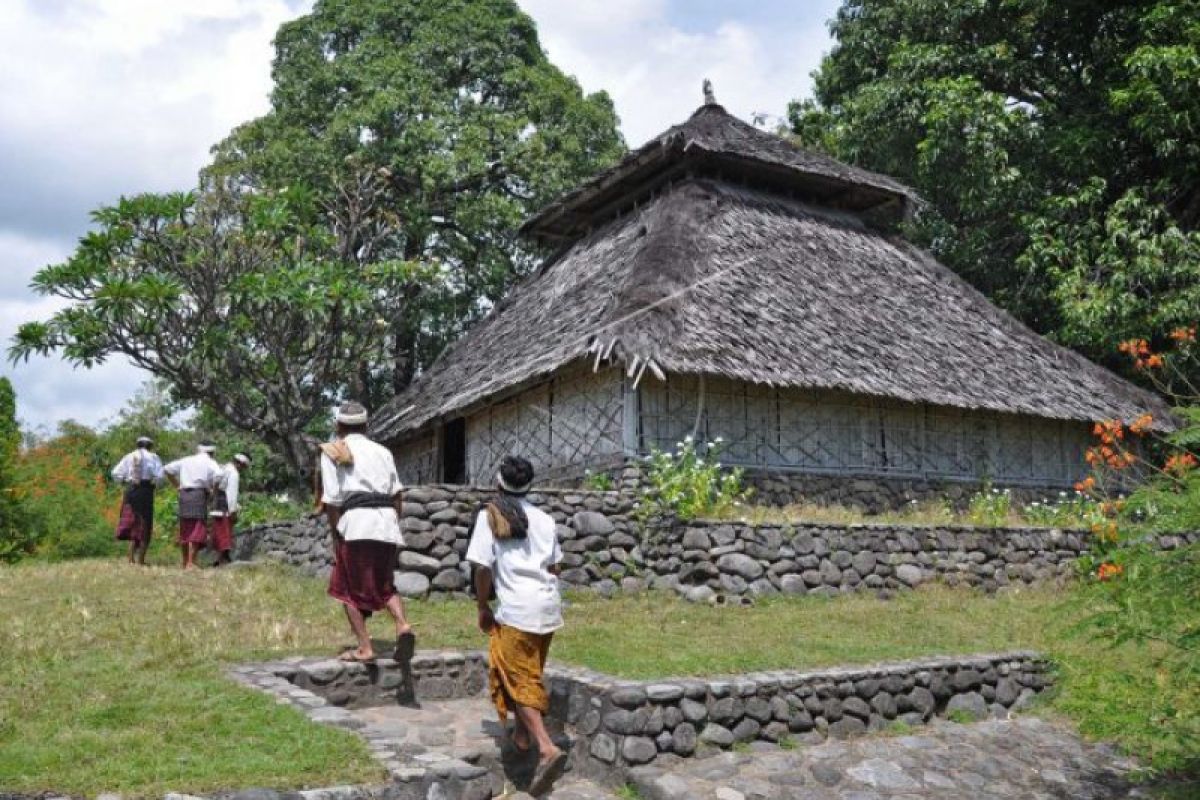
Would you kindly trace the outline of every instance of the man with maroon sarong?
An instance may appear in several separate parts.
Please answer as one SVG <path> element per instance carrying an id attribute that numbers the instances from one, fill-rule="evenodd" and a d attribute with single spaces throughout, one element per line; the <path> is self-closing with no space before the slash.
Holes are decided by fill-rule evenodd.
<path id="1" fill-rule="evenodd" d="M 399 548 L 403 543 L 400 524 L 402 488 L 391 451 L 365 437 L 368 411 L 358 402 L 346 402 L 338 410 L 336 416 L 336 439 L 321 446 L 320 467 L 322 491 L 321 501 L 333 536 L 335 561 L 330 577 L 328 594 L 341 602 L 358 644 L 357 648 L 347 649 L 338 657 L 345 661 L 366 662 L 374 660 L 375 655 L 366 625 L 366 617 L 385 608 L 395 621 L 397 638 L 394 655 L 397 661 L 406 662 L 411 659 L 415 645 L 415 637 L 405 615 L 404 605 L 394 586 L 394 572 L 397 566 Z"/>
<path id="2" fill-rule="evenodd" d="M 549 699 L 543 680 L 543 671 L 553 635 L 563 624 L 558 575 L 562 558 L 554 519 L 525 499 L 535 475 L 528 459 L 509 455 L 502 460 L 497 478 L 497 493 L 477 516 L 465 558 L 473 565 L 479 628 L 489 636 L 489 689 L 502 726 L 506 726 L 510 711 L 515 718 L 510 741 L 520 753 L 537 746 L 538 761 L 528 792 L 537 797 L 548 791 L 566 767 L 567 756 L 550 738 L 543 719 L 549 708 Z M 494 598 L 500 601 L 495 613 L 490 604 Z"/>
<path id="3" fill-rule="evenodd" d="M 234 543 L 234 533 L 239 509 L 240 479 L 240 469 L 248 467 L 251 460 L 247 454 L 237 453 L 230 462 L 223 466 L 221 477 L 213 495 L 212 508 L 210 512 L 210 546 L 217 554 L 215 567 L 231 562 L 231 553 Z"/>
<path id="4" fill-rule="evenodd" d="M 194 455 L 179 459 L 166 465 L 163 470 L 168 479 L 178 490 L 179 543 L 184 570 L 196 569 L 196 554 L 206 544 L 208 537 L 207 523 L 209 502 L 221 476 L 221 467 L 212 456 L 216 446 L 206 441 L 200 445 Z"/>
<path id="5" fill-rule="evenodd" d="M 158 455 L 153 452 L 153 442 L 149 437 L 143 436 L 137 439 L 135 450 L 125 455 L 113 469 L 111 475 L 116 482 L 124 487 L 122 502 L 115 539 L 130 542 L 128 563 L 145 565 L 146 553 L 152 536 L 155 489 L 163 482 L 163 465 Z"/>

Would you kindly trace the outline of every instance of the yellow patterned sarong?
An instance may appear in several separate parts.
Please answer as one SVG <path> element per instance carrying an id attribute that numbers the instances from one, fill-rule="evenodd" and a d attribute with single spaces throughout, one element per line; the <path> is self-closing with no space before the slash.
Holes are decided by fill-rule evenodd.
<path id="1" fill-rule="evenodd" d="M 525 706 L 536 709 L 544 714 L 549 711 L 549 698 L 542 680 L 543 672 L 553 633 L 541 634 L 530 633 L 497 623 L 492 629 L 489 638 L 489 687 L 491 697 L 501 720 L 506 719 L 509 712 L 515 712 L 514 704 Z"/>

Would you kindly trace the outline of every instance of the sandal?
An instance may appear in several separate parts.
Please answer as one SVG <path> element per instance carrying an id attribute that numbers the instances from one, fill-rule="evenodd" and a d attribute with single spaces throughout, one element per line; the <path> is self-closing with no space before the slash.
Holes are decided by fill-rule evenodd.
<path id="1" fill-rule="evenodd" d="M 563 773 L 567 765 L 568 757 L 566 752 L 561 751 L 548 761 L 538 765 L 529 786 L 528 793 L 536 797 L 548 792 Z"/>
<path id="2" fill-rule="evenodd" d="M 398 636 L 396 642 L 395 649 L 393 655 L 395 662 L 402 664 L 407 664 L 414 658 L 415 650 L 416 637 L 410 630 Z"/>
<path id="3" fill-rule="evenodd" d="M 362 663 L 366 664 L 375 662 L 376 656 L 362 657 L 358 655 L 356 649 L 347 649 L 337 657 L 339 661 L 350 663 Z"/>

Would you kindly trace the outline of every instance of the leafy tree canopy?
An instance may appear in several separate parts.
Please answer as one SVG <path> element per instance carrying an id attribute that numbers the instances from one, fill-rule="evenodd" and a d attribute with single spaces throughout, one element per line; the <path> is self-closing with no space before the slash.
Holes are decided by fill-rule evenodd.
<path id="1" fill-rule="evenodd" d="M 421 270 L 407 261 L 359 262 L 354 253 L 371 247 L 376 205 L 370 179 L 339 192 L 340 206 L 327 208 L 302 188 L 247 194 L 219 189 L 199 194 L 141 195 L 94 213 L 97 229 L 85 236 L 69 261 L 41 269 L 32 282 L 36 291 L 73 301 L 47 320 L 22 325 L 10 353 L 14 359 L 58 350 L 70 362 L 88 367 L 118 353 L 167 383 L 178 402 L 207 406 L 237 428 L 257 435 L 283 457 L 297 485 L 311 469 L 311 449 L 305 426 L 328 411 L 332 392 L 344 383 L 348 364 L 362 363 L 378 353 L 383 316 L 402 303 L 403 289 Z M 341 225 L 335 219 L 356 216 L 355 225 Z"/>
<path id="2" fill-rule="evenodd" d="M 21 436 L 16 417 L 15 393 L 9 379 L 0 376 L 0 562 L 15 560 L 30 549 L 31 543 L 25 535 L 23 516 L 17 493 L 15 470 L 21 440 Z"/>
<path id="3" fill-rule="evenodd" d="M 902 179 L 917 188 L 931 206 L 912 224 L 911 235 L 992 297 L 1038 329 L 1103 358 L 1115 352 L 1117 342 L 1137 335 L 1164 342 L 1172 329 L 1195 321 L 1200 299 L 1200 2 L 1187 0 L 845 0 L 831 26 L 838 43 L 816 73 L 815 99 L 790 105 L 791 129 L 804 144 Z"/>
<path id="4" fill-rule="evenodd" d="M 382 369 L 365 370 L 358 383 L 371 389 L 366 399 L 375 404 L 403 387 L 473 320 L 486 310 L 533 262 L 515 232 L 524 217 L 618 157 L 624 149 L 612 104 L 604 92 L 585 96 L 576 82 L 551 65 L 540 45 L 534 23 L 510 0 L 319 0 L 310 14 L 282 26 L 277 36 L 270 113 L 239 128 L 215 148 L 209 178 L 233 179 L 258 188 L 279 188 L 304 182 L 324 198 L 334 191 L 347 159 L 388 175 L 381 201 L 395 216 L 372 258 L 422 260 L 439 266 L 434 280 L 414 281 L 405 287 L 405 303 L 388 314 L 390 362 Z"/>

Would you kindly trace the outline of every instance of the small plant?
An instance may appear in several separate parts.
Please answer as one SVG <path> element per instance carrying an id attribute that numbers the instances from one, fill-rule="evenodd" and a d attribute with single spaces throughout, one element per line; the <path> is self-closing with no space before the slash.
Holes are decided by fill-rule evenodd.
<path id="1" fill-rule="evenodd" d="M 971 524 L 980 527 L 1001 527 L 1007 523 L 1012 508 L 1012 491 L 1007 489 L 1001 490 L 996 489 L 986 480 L 981 489 L 969 498 L 967 517 Z"/>
<path id="2" fill-rule="evenodd" d="M 643 519 L 659 515 L 671 515 L 683 520 L 691 520 L 703 516 L 719 516 L 728 514 L 733 505 L 747 496 L 747 492 L 743 487 L 743 469 L 725 470 L 717 459 L 723 440 L 719 437 L 702 449 L 689 435 L 677 444 L 677 450 L 669 453 L 656 450 L 648 457 L 645 477 L 647 485 L 638 512 Z"/>
<path id="3" fill-rule="evenodd" d="M 731 750 L 736 753 L 745 753 L 750 752 L 751 749 L 749 743 L 744 741 L 736 741 L 731 745 Z"/>
<path id="4" fill-rule="evenodd" d="M 614 483 L 612 476 L 604 472 L 594 472 L 586 469 L 583 484 L 585 488 L 594 491 L 612 491 Z"/>
<path id="5" fill-rule="evenodd" d="M 788 735 L 784 735 L 779 738 L 777 742 L 778 747 L 783 750 L 794 750 L 797 746 L 796 742 Z"/>
<path id="6" fill-rule="evenodd" d="M 961 724 L 969 724 L 976 721 L 975 715 L 965 709 L 957 708 L 949 711 L 946 716 L 949 721 Z"/>
<path id="7" fill-rule="evenodd" d="M 624 784 L 616 790 L 616 796 L 622 800 L 643 800 L 643 797 L 636 787 L 631 784 Z"/>
<path id="8" fill-rule="evenodd" d="M 907 735 L 912 733 L 916 729 L 912 725 L 902 720 L 894 720 L 888 725 L 887 729 L 888 733 L 895 735 Z"/>

